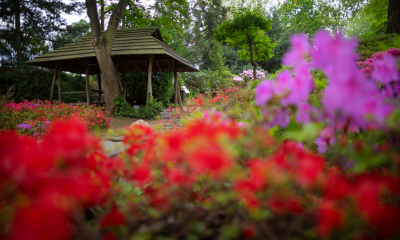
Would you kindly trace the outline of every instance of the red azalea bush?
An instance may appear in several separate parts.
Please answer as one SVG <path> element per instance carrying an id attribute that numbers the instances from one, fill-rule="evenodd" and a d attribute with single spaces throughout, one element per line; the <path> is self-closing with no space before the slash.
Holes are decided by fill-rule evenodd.
<path id="1" fill-rule="evenodd" d="M 296 238 L 301 239 L 328 237 L 334 238 L 383 239 L 399 237 L 400 226 L 396 220 L 400 218 L 399 198 L 400 194 L 400 155 L 384 168 L 356 173 L 350 173 L 338 165 L 328 164 L 321 155 L 311 152 L 297 142 L 275 140 L 261 127 L 240 127 L 235 121 L 225 119 L 219 114 L 207 113 L 204 117 L 190 122 L 185 129 L 167 133 L 158 133 L 146 126 L 137 125 L 128 129 L 124 139 L 128 149 L 116 158 L 110 159 L 101 153 L 97 140 L 90 135 L 84 123 L 74 119 L 64 122 L 55 123 L 40 143 L 33 138 L 7 133 L 0 134 L 0 187 L 1 199 L 0 216 L 1 236 L 8 239 L 60 239 L 83 238 L 125 239 L 132 237 L 154 239 L 162 236 L 180 239 L 195 236 L 199 239 L 221 238 L 236 239 Z"/>
<path id="2" fill-rule="evenodd" d="M 0 125 L 1 123 L 0 131 L 4 131 L 15 130 L 21 134 L 24 134 L 37 137 L 41 137 L 49 127 L 51 122 L 57 119 L 64 119 L 73 116 L 80 116 L 90 128 L 98 128 L 96 127 L 104 128 L 109 126 L 110 119 L 106 117 L 100 108 L 95 106 L 77 105 L 71 105 L 55 101 L 52 102 L 39 100 L 31 101 L 24 100 L 26 101 L 17 104 L 15 103 L 6 103 L 0 106 Z"/>

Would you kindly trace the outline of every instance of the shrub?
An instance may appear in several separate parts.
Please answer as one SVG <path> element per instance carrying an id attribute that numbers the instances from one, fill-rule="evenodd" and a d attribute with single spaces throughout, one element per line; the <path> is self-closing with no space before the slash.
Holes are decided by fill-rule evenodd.
<path id="1" fill-rule="evenodd" d="M 378 52 L 386 51 L 392 48 L 400 48 L 400 35 L 395 33 L 393 34 L 381 34 L 373 36 L 370 36 L 363 38 L 360 39 L 360 44 L 358 48 L 357 49 L 357 53 L 360 54 L 360 61 L 364 61 L 372 55 Z"/>
<path id="2" fill-rule="evenodd" d="M 3 131 L 15 130 L 20 134 L 40 137 L 48 130 L 50 123 L 58 119 L 64 119 L 73 116 L 81 117 L 86 124 L 91 128 L 105 128 L 109 126 L 110 119 L 106 117 L 100 108 L 95 106 L 77 105 L 73 106 L 55 101 L 52 103 L 46 100 L 44 101 L 39 100 L 31 101 L 24 100 L 26 101 L 17 104 L 15 103 L 7 103 L 0 105 L 0 131 L 5 132 Z"/>
<path id="3" fill-rule="evenodd" d="M 21 99 L 32 100 L 36 99 L 49 100 L 51 84 L 54 74 L 54 70 L 52 70 L 25 65 L 18 67 L 11 64 L 10 66 L 4 68 L 0 75 L 0 84 L 1 94 L 5 94 L 11 85 L 15 84 L 18 92 Z M 73 91 L 83 91 L 86 89 L 85 78 L 77 74 L 72 74 L 62 73 L 62 88 L 64 92 Z M 73 94 L 71 95 L 63 95 L 63 102 L 71 102 L 86 101 L 86 96 L 83 94 Z M 57 90 L 55 90 L 53 99 L 57 99 Z M 55 89 L 57 89 L 58 81 L 57 79 L 56 82 Z"/>
<path id="4" fill-rule="evenodd" d="M 148 100 L 146 106 L 142 106 L 141 105 L 139 109 L 133 109 L 130 105 L 125 99 L 124 97 L 120 96 L 115 99 L 117 109 L 116 114 L 117 117 L 126 117 L 144 119 L 155 119 L 155 118 L 163 109 L 163 104 L 155 99 L 151 101 Z"/>
<path id="5" fill-rule="evenodd" d="M 145 105 L 147 97 L 147 73 L 126 73 L 126 79 L 127 93 L 129 96 L 129 101 L 132 103 L 136 102 L 135 105 Z M 163 107 L 167 107 L 174 92 L 173 85 L 173 73 L 159 73 L 155 72 L 152 76 L 152 83 L 153 97 L 163 103 Z"/>

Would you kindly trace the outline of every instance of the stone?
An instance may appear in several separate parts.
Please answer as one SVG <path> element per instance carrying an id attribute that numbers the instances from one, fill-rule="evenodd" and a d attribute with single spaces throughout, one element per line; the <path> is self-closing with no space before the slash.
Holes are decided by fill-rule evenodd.
<path id="1" fill-rule="evenodd" d="M 130 127 L 137 125 L 147 126 L 148 127 L 152 128 L 148 123 L 141 119 L 138 120 L 129 126 Z"/>
<path id="2" fill-rule="evenodd" d="M 19 93 L 17 89 L 16 90 L 16 86 L 15 84 L 11 86 L 8 91 L 7 94 L 2 95 L 1 97 L 1 101 L 4 102 L 10 102 L 14 101 L 15 102 L 17 100 Z"/>

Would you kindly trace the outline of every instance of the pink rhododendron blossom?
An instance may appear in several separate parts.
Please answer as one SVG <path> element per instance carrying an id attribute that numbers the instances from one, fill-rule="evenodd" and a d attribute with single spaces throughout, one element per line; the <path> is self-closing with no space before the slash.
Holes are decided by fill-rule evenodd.
<path id="1" fill-rule="evenodd" d="M 371 75 L 373 79 L 386 85 L 390 83 L 391 81 L 395 81 L 399 80 L 399 74 L 397 70 L 397 63 L 395 58 L 391 54 L 385 53 L 383 56 L 382 60 L 376 60 L 374 63 L 374 70 Z"/>
<path id="2" fill-rule="evenodd" d="M 248 78 L 252 80 L 254 79 L 253 74 L 253 69 L 248 69 L 250 70 L 245 70 L 239 75 L 243 78 Z M 257 80 L 264 79 L 265 79 L 265 75 L 262 71 L 256 70 L 256 75 L 257 73 L 256 78 Z"/>
<path id="3" fill-rule="evenodd" d="M 244 80 L 240 77 L 237 76 L 233 77 L 233 81 L 242 81 Z"/>
<path id="4" fill-rule="evenodd" d="M 290 40 L 292 47 L 292 48 L 284 57 L 282 61 L 283 64 L 288 65 L 297 64 L 301 64 L 305 61 L 304 57 L 310 53 L 311 48 L 308 42 L 307 36 L 304 34 L 300 34 L 296 35 L 293 35 Z"/>
<path id="5" fill-rule="evenodd" d="M 266 80 L 257 85 L 257 86 L 255 90 L 255 101 L 257 105 L 261 106 L 268 102 L 271 97 L 272 97 L 273 91 L 274 86 L 272 81 L 268 80 Z"/>

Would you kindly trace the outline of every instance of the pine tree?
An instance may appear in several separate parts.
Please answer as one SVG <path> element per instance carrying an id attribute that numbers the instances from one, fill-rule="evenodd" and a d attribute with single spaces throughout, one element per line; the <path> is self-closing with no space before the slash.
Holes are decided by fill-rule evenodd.
<path id="1" fill-rule="evenodd" d="M 0 3 L 0 19 L 2 22 L 0 29 L 0 37 L 2 40 L 2 58 L 11 58 L 15 57 L 18 63 L 21 63 L 24 57 L 28 58 L 25 50 L 30 49 L 33 39 L 38 39 L 45 41 L 53 40 L 54 34 L 60 31 L 65 30 L 66 22 L 61 16 L 62 13 L 82 12 L 83 3 L 75 2 L 67 4 L 60 0 L 47 1 L 45 0 L 2 0 Z"/>

